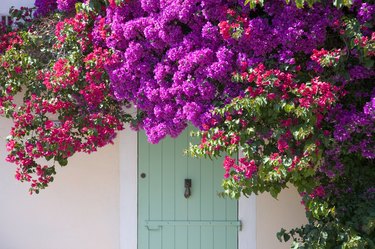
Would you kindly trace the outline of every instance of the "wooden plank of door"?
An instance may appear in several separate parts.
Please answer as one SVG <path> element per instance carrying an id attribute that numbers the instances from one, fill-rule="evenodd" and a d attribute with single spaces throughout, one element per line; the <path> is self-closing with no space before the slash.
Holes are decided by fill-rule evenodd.
<path id="1" fill-rule="evenodd" d="M 224 216 L 226 220 L 227 218 L 227 212 L 226 214 L 227 208 L 227 202 L 225 198 L 221 197 L 218 196 L 218 193 L 222 191 L 222 189 L 221 185 L 224 172 L 223 168 L 221 164 L 221 159 L 216 159 L 218 160 L 214 160 L 213 164 L 214 186 L 215 197 L 214 200 L 214 220 L 221 220 Z M 226 228 L 226 227 L 214 227 L 214 248 L 217 249 L 226 249 L 227 242 L 226 244 L 227 237 Z"/>
<path id="2" fill-rule="evenodd" d="M 150 163 L 150 146 L 147 142 L 147 139 L 144 132 L 139 132 L 138 137 L 138 154 L 139 152 L 138 160 L 138 249 L 149 249 L 149 232 L 146 228 L 144 224 L 145 220 L 149 220 L 149 207 L 150 209 L 149 200 L 149 195 L 148 191 L 150 187 L 149 184 L 149 179 L 150 173 L 149 169 Z M 145 178 L 141 178 L 140 176 L 143 172 L 145 174 Z"/>
<path id="3" fill-rule="evenodd" d="M 188 176 L 192 181 L 191 195 L 188 200 L 188 221 L 197 221 L 201 220 L 201 204 L 200 206 L 201 198 L 201 160 L 197 158 L 188 157 Z M 196 227 L 188 226 L 188 249 L 200 249 L 201 239 L 201 226 Z M 192 143 L 196 144 L 198 139 L 190 136 L 192 130 L 190 126 L 188 130 L 189 134 L 188 140 L 189 142 L 188 144 Z"/>
<path id="4" fill-rule="evenodd" d="M 150 204 L 149 216 L 150 220 L 158 220 L 162 219 L 162 181 L 163 183 L 162 173 L 163 157 L 162 159 L 163 142 L 158 143 L 160 144 L 155 144 L 151 145 L 150 156 L 150 170 L 149 168 L 150 173 L 148 178 L 150 182 L 149 197 L 149 206 Z M 162 242 L 162 237 L 161 235 L 162 231 L 161 229 L 149 232 L 150 242 L 149 249 L 163 249 Z"/>
<path id="5" fill-rule="evenodd" d="M 209 160 L 210 159 L 206 159 L 201 161 L 201 201 L 200 205 L 201 211 L 201 220 L 213 220 L 213 211 L 214 207 L 213 200 L 215 197 L 214 190 L 213 185 L 214 187 L 213 161 Z M 201 227 L 201 249 L 210 248 L 214 248 L 213 246 L 214 240 L 213 227 Z"/>
<path id="6" fill-rule="evenodd" d="M 175 163 L 176 161 L 175 168 L 175 220 L 187 220 L 188 207 L 187 202 L 184 196 L 184 180 L 187 176 L 188 158 L 184 156 L 183 151 L 187 149 L 188 143 L 188 132 L 186 128 L 185 130 L 179 137 L 176 141 L 175 148 Z M 182 226 L 180 227 L 175 227 L 175 249 L 187 249 L 188 243 L 187 236 L 188 238 L 188 230 L 186 226 Z"/>
<path id="7" fill-rule="evenodd" d="M 175 139 L 168 138 L 163 141 L 163 147 L 162 156 L 163 160 L 162 171 L 162 199 L 162 209 L 163 207 L 162 216 L 162 220 L 175 220 L 175 190 L 176 186 L 175 177 L 175 161 L 176 157 L 175 144 Z M 175 228 L 172 226 L 162 226 L 162 233 L 163 249 L 175 249 Z"/>

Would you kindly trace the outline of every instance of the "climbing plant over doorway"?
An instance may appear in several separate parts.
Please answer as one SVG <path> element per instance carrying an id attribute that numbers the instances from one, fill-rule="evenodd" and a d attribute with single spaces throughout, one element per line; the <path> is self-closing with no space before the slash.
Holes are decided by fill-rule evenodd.
<path id="1" fill-rule="evenodd" d="M 274 196 L 290 184 L 296 186 L 301 195 L 310 223 L 304 227 L 287 232 L 283 230 L 278 236 L 286 240 L 293 238 L 295 248 L 373 248 L 375 241 L 374 172 L 375 144 L 373 136 L 375 119 L 374 60 L 374 5 L 369 1 L 235 1 L 213 0 L 162 1 L 154 0 L 107 1 L 95 0 L 88 1 L 36 0 L 36 12 L 25 9 L 12 11 L 17 24 L 2 28 L 0 48 L 1 113 L 14 122 L 7 146 L 9 153 L 7 160 L 18 165 L 16 178 L 31 183 L 31 192 L 36 192 L 48 186 L 55 174 L 55 164 L 66 165 L 68 158 L 77 152 L 91 152 L 111 142 L 124 123 L 131 122 L 134 129 L 144 129 L 150 143 L 156 143 L 167 136 L 176 137 L 191 123 L 199 129 L 200 144 L 190 146 L 192 156 L 218 157 L 223 153 L 229 154 L 224 160 L 224 192 L 232 197 L 269 192 Z M 123 110 L 132 103 L 140 114 L 133 118 Z M 230 155 L 241 149 L 244 156 L 237 162 Z M 42 163 L 41 159 L 47 159 L 52 163 Z"/>

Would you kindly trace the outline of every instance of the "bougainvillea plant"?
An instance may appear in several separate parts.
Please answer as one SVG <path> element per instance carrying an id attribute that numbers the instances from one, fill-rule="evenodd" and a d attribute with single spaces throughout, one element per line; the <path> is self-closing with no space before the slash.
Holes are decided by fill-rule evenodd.
<path id="1" fill-rule="evenodd" d="M 275 197 L 282 189 L 293 184 L 300 192 L 310 224 L 288 232 L 283 230 L 277 235 L 281 241 L 293 238 L 292 248 L 375 248 L 375 142 L 374 138 L 375 128 L 374 103 L 375 99 L 374 67 L 375 35 L 373 28 L 374 20 L 374 5 L 357 0 L 349 9 L 333 10 L 331 4 L 314 4 L 312 10 L 306 7 L 299 9 L 295 6 L 275 1 L 265 3 L 262 9 L 256 8 L 247 22 L 241 16 L 242 10 L 233 18 L 234 9 L 229 9 L 227 19 L 219 23 L 222 39 L 249 42 L 247 55 L 252 59 L 260 59 L 261 63 L 252 65 L 244 59 L 243 66 L 232 73 L 232 80 L 241 86 L 246 85 L 241 94 L 220 106 L 215 107 L 211 120 L 202 126 L 202 130 L 196 134 L 201 137 L 201 143 L 190 147 L 192 155 L 216 157 L 224 153 L 231 155 L 242 152 L 238 163 L 232 156 L 225 156 L 224 163 L 225 172 L 223 186 L 226 194 L 237 198 L 242 194 L 247 195 L 268 192 Z M 257 43 L 256 37 L 260 32 L 250 25 L 256 20 L 263 23 L 261 31 L 266 30 Z"/>
<path id="2" fill-rule="evenodd" d="M 107 144 L 112 142 L 116 134 L 130 118 L 122 109 L 128 102 L 115 100 L 111 91 L 108 76 L 105 71 L 105 65 L 110 64 L 111 52 L 105 47 L 100 47 L 93 45 L 91 35 L 97 13 L 85 6 L 79 7 L 77 14 L 66 17 L 63 13 L 55 17 L 48 16 L 37 19 L 24 30 L 14 30 L 2 36 L 0 63 L 1 91 L 1 114 L 13 120 L 13 125 L 7 141 L 7 149 L 9 154 L 5 160 L 17 164 L 16 179 L 32 183 L 30 192 L 38 192 L 47 186 L 53 179 L 56 163 L 65 166 L 69 157 L 78 152 L 90 153 Z"/>
<path id="3" fill-rule="evenodd" d="M 374 137 L 375 115 L 374 58 L 375 44 L 374 21 L 375 5 L 370 1 L 353 0 L 318 1 L 208 0 L 163 1 L 155 0 L 86 0 L 35 0 L 36 11 L 32 13 L 26 9 L 16 12 L 17 18 L 27 20 L 1 30 L 0 48 L 1 112 L 14 123 L 7 145 L 9 152 L 7 160 L 18 165 L 16 176 L 19 180 L 32 182 L 32 193 L 46 187 L 55 173 L 55 161 L 64 166 L 70 156 L 80 151 L 89 153 L 111 142 L 124 123 L 132 121 L 134 129 L 144 129 L 150 142 L 156 143 L 167 136 L 177 137 L 190 122 L 200 130 L 195 135 L 201 137 L 201 143 L 188 148 L 193 156 L 218 157 L 224 154 L 224 193 L 232 197 L 269 192 L 275 198 L 283 188 L 294 185 L 300 193 L 310 223 L 302 227 L 288 231 L 282 230 L 278 235 L 280 240 L 293 239 L 293 248 L 375 248 L 375 144 Z M 130 103 L 137 108 L 139 114 L 134 121 L 124 110 Z M 239 161 L 234 160 L 239 152 Z M 52 161 L 49 165 L 44 159 Z"/>

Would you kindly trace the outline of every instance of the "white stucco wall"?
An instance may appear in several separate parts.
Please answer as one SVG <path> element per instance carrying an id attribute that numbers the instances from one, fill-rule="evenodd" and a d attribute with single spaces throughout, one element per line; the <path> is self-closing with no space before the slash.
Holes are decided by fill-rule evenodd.
<path id="1" fill-rule="evenodd" d="M 257 222 L 256 227 L 257 249 L 286 249 L 290 248 L 290 241 L 287 243 L 280 243 L 275 234 L 283 228 L 288 229 L 301 226 L 307 222 L 304 207 L 300 202 L 300 198 L 298 193 L 295 188 L 291 187 L 291 188 L 283 190 L 279 195 L 277 200 L 273 198 L 270 194 L 264 194 L 257 196 L 256 209 L 256 218 Z"/>

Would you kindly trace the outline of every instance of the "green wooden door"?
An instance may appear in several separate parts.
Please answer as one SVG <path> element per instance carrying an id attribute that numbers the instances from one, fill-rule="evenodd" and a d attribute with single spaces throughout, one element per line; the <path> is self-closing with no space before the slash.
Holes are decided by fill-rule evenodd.
<path id="1" fill-rule="evenodd" d="M 183 151 L 187 148 L 190 140 L 189 131 L 185 131 L 179 138 L 175 139 L 168 138 L 156 145 L 148 144 L 144 133 L 139 133 L 138 143 L 139 147 L 138 167 L 138 249 L 237 249 L 237 237 L 239 226 L 237 211 L 237 201 L 218 197 L 217 193 L 221 191 L 221 183 L 224 172 L 221 161 L 201 160 L 188 157 L 183 155 Z M 192 179 L 191 195 L 188 199 L 184 197 L 185 186 L 185 179 Z"/>

